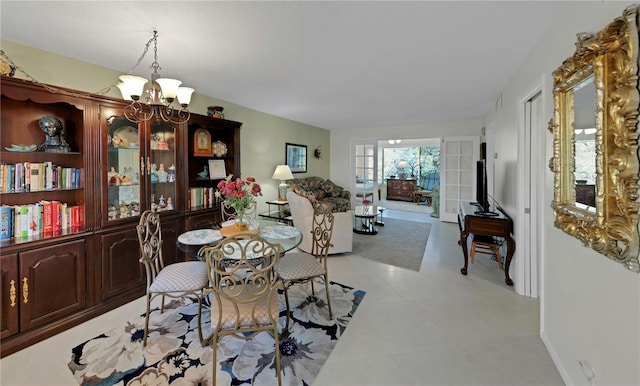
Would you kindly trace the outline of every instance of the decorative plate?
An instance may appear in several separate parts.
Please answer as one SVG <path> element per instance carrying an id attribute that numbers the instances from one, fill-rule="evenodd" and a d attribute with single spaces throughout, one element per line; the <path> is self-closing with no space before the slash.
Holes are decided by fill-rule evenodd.
<path id="1" fill-rule="evenodd" d="M 228 150 L 226 145 L 222 142 L 218 140 L 218 141 L 212 143 L 212 151 L 214 156 L 218 157 L 222 157 L 226 155 Z"/>
<path id="2" fill-rule="evenodd" d="M 114 147 L 130 147 L 133 145 L 137 146 L 138 138 L 138 130 L 131 126 L 124 126 L 115 130 L 112 136 L 111 142 Z"/>
<path id="3" fill-rule="evenodd" d="M 13 152 L 32 152 L 36 150 L 38 145 L 34 144 L 29 145 L 19 144 L 12 144 L 11 147 L 5 147 L 6 150 Z"/>
<path id="4" fill-rule="evenodd" d="M 270 239 L 289 239 L 299 236 L 300 232 L 297 228 L 289 226 L 281 225 L 283 226 L 269 226 L 264 228 L 260 234 L 262 237 Z"/>
<path id="5" fill-rule="evenodd" d="M 219 240 L 223 237 L 220 231 L 211 229 L 199 229 L 186 232 L 178 236 L 178 241 L 184 244 L 191 245 L 205 245 Z"/>

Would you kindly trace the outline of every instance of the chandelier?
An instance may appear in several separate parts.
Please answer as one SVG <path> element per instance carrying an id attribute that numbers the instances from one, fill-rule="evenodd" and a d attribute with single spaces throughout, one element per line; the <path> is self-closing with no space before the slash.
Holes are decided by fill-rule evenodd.
<path id="1" fill-rule="evenodd" d="M 133 122 L 140 123 L 154 118 L 178 124 L 186 122 L 191 115 L 187 108 L 195 89 L 187 87 L 179 87 L 182 82 L 175 79 L 161 78 L 158 72 L 161 68 L 158 62 L 157 49 L 157 40 L 158 34 L 155 30 L 153 36 L 146 44 L 144 51 L 138 61 L 136 66 L 142 61 L 152 42 L 154 46 L 154 60 L 150 67 L 152 71 L 150 88 L 144 92 L 144 87 L 148 80 L 142 77 L 126 74 L 119 77 L 121 81 L 117 85 L 125 101 L 131 101 L 124 109 L 125 117 Z M 174 108 L 174 100 L 179 105 Z"/>

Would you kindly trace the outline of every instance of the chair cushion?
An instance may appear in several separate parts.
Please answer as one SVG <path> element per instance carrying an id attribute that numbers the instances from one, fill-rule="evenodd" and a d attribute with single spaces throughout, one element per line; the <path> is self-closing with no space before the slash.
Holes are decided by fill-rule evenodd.
<path id="1" fill-rule="evenodd" d="M 196 291 L 206 287 L 208 283 L 207 266 L 205 262 L 197 261 L 190 261 L 186 262 L 181 262 L 168 265 L 163 268 L 156 277 L 149 288 L 149 292 L 179 292 Z"/>
<path id="2" fill-rule="evenodd" d="M 279 268 L 279 277 L 286 281 L 293 280 L 297 280 L 325 275 L 326 271 L 324 267 L 313 255 L 302 252 L 295 252 L 293 253 L 288 253 L 280 259 Z"/>

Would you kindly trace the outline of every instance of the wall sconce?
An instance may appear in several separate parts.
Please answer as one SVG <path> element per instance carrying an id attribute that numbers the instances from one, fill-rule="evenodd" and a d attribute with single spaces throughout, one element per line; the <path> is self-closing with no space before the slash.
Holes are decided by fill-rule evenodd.
<path id="1" fill-rule="evenodd" d="M 402 141 L 399 139 L 392 139 L 388 140 L 389 144 L 398 144 Z"/>

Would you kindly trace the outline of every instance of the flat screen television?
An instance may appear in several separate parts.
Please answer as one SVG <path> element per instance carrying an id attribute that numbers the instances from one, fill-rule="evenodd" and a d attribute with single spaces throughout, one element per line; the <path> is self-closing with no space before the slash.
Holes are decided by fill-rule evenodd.
<path id="1" fill-rule="evenodd" d="M 478 206 L 478 210 L 473 213 L 476 214 L 491 216 L 496 216 L 497 213 L 490 211 L 488 191 L 488 187 L 486 167 L 486 161 L 482 159 L 477 161 L 476 170 L 476 201 Z"/>

